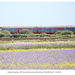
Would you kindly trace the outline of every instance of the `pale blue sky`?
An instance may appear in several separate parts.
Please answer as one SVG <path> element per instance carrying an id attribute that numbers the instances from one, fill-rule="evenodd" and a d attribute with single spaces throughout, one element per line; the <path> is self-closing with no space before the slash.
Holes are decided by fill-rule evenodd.
<path id="1" fill-rule="evenodd" d="M 43 26 L 58 25 L 75 25 L 75 2 L 71 3 L 73 2 L 64 2 L 66 3 L 62 2 L 53 2 L 55 3 L 49 2 L 43 2 L 41 3 L 37 2 L 39 3 L 35 2 L 28 3 L 24 2 L 14 2 L 16 3 L 9 2 L 1 3 L 0 1 L 0 26 L 41 26 L 39 25 Z"/>

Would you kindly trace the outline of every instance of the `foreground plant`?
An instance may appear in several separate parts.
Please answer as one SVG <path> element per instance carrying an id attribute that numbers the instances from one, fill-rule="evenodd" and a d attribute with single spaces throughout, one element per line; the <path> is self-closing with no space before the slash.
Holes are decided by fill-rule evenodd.
<path id="1" fill-rule="evenodd" d="M 25 69 L 23 70 L 27 69 L 26 70 L 32 69 L 36 70 L 34 69 L 70 69 L 74 70 L 75 68 L 75 48 L 68 48 L 64 49 L 66 48 L 63 48 L 59 49 L 55 50 L 57 49 L 49 49 L 51 50 L 47 49 L 34 49 L 24 50 L 26 49 L 22 50 L 23 49 L 19 50 L 11 50 L 5 51 L 7 50 L 1 50 L 0 55 L 0 69 L 11 69 L 9 70 L 14 69 L 23 69 L 21 70 Z"/>

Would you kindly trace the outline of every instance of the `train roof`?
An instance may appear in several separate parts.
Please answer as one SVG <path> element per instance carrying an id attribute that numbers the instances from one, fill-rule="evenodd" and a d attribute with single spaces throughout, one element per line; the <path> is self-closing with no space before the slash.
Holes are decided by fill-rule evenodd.
<path id="1" fill-rule="evenodd" d="M 75 25 L 67 25 L 63 26 L 65 25 L 60 26 L 56 25 L 57 26 L 1 26 L 1 28 L 33 28 L 31 27 L 38 28 L 42 28 L 47 27 L 45 28 L 52 27 L 75 27 Z"/>

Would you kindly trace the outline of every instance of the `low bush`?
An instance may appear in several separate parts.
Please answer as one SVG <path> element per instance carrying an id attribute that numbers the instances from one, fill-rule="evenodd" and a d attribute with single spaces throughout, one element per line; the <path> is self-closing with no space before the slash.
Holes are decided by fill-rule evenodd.
<path id="1" fill-rule="evenodd" d="M 20 33 L 21 34 L 33 34 L 33 32 L 32 31 L 28 29 L 23 29 L 25 30 L 21 30 Z"/>
<path id="2" fill-rule="evenodd" d="M 18 38 L 22 35 L 15 33 L 17 34 L 12 34 L 10 37 Z"/>
<path id="3" fill-rule="evenodd" d="M 6 35 L 4 33 L 0 32 L 0 37 L 4 37 Z"/>
<path id="4" fill-rule="evenodd" d="M 44 34 L 46 33 L 40 34 L 21 34 L 19 33 L 11 34 L 7 31 L 1 31 L 0 33 L 0 37 L 7 37 L 20 38 L 28 38 L 37 37 L 35 38 L 40 37 L 38 38 L 43 37 L 43 38 L 46 37 L 52 37 L 50 38 L 59 37 L 71 37 L 75 36 L 73 32 L 71 31 L 57 31 L 56 33 L 52 34 Z"/>
<path id="5" fill-rule="evenodd" d="M 11 33 L 10 35 L 10 32 L 5 30 L 6 31 L 0 31 L 0 37 L 10 37 Z"/>
<path id="6" fill-rule="evenodd" d="M 7 34 L 10 35 L 10 32 L 5 30 L 1 32 L 5 33 L 3 34 Z"/>
<path id="7" fill-rule="evenodd" d="M 71 31 L 64 31 L 63 30 L 62 35 L 73 35 L 75 34 Z"/>
<path id="8" fill-rule="evenodd" d="M 67 31 L 57 31 L 55 34 L 56 37 L 73 37 L 74 35 L 75 34 L 71 31 L 65 30 Z"/>
<path id="9" fill-rule="evenodd" d="M 54 35 L 62 35 L 62 31 L 58 31 L 54 33 L 56 34 Z"/>

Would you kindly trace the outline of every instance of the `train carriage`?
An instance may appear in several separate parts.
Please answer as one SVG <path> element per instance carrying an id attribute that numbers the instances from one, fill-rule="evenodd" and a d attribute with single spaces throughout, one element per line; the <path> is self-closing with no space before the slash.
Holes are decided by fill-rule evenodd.
<path id="1" fill-rule="evenodd" d="M 9 27 L 11 28 L 7 27 L 2 27 L 1 31 L 2 29 L 2 31 L 6 30 L 10 32 L 11 33 L 20 33 L 21 30 L 25 29 L 29 29 L 30 30 L 35 34 L 40 34 L 44 33 L 48 34 L 52 34 L 58 31 L 62 31 L 66 30 L 73 31 L 71 32 L 75 33 L 75 27 Z"/>

